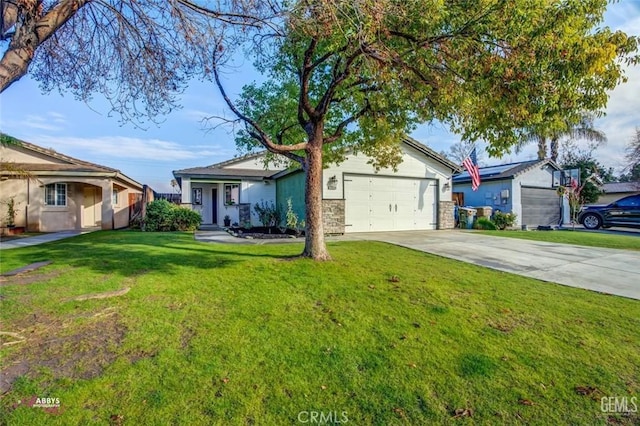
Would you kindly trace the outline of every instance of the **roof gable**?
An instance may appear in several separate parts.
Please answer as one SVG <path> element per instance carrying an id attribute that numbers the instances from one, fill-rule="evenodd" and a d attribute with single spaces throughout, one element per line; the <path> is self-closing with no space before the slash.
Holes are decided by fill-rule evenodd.
<path id="1" fill-rule="evenodd" d="M 410 137 L 405 136 L 401 142 L 413 148 L 426 156 L 435 160 L 448 168 L 454 172 L 461 170 L 461 166 L 456 164 L 447 158 L 425 145 Z"/>
<path id="2" fill-rule="evenodd" d="M 16 145 L 4 145 L 0 148 L 17 153 L 25 154 L 20 156 L 19 161 L 15 161 L 11 158 L 6 159 L 2 159 L 3 162 L 7 160 L 13 164 L 18 169 L 23 170 L 35 175 L 39 175 L 51 173 L 62 173 L 66 176 L 72 175 L 76 173 L 83 175 L 87 173 L 100 173 L 121 181 L 138 188 L 143 188 L 142 184 L 128 177 L 118 170 L 82 160 L 62 154 L 54 150 L 41 147 L 32 143 L 16 139 L 4 134 L 0 134 L 5 138 L 9 138 L 17 143 Z M 29 156 L 35 160 L 35 157 L 41 161 L 29 161 Z M 43 159 L 50 161 L 43 162 Z"/>
<path id="3" fill-rule="evenodd" d="M 48 149 L 22 140 L 14 139 L 19 145 L 8 145 L 3 148 L 19 151 L 42 158 L 48 159 L 50 164 L 46 165 L 39 162 L 20 161 L 20 163 L 31 170 L 38 170 L 39 165 L 42 164 L 43 170 L 55 170 L 57 164 L 61 164 L 61 169 L 69 170 L 74 168 L 69 166 L 80 166 L 81 168 L 95 171 L 118 172 L 118 170 L 82 160 L 59 153 L 52 149 Z"/>

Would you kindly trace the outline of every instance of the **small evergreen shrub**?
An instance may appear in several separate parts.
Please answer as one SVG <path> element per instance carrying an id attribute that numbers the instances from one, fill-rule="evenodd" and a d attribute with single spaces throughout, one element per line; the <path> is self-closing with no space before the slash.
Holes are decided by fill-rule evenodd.
<path id="1" fill-rule="evenodd" d="M 270 205 L 263 201 L 259 202 L 261 203 L 256 203 L 254 207 L 254 211 L 260 221 L 264 227 L 268 227 L 279 226 L 282 221 L 282 214 L 281 209 L 272 202 L 271 201 Z"/>
<path id="2" fill-rule="evenodd" d="M 495 225 L 499 230 L 503 230 L 507 228 L 512 226 L 515 222 L 517 215 L 513 213 L 503 213 L 498 210 L 493 214 L 492 220 Z"/>
<path id="3" fill-rule="evenodd" d="M 474 225 L 475 230 L 476 229 L 483 230 L 495 230 L 497 229 L 496 224 L 486 217 L 479 217 L 476 221 Z"/>
<path id="4" fill-rule="evenodd" d="M 201 215 L 197 212 L 189 209 L 177 206 L 174 206 L 173 213 L 173 217 L 172 230 L 181 231 L 193 231 L 197 229 L 200 225 L 202 221 Z"/>
<path id="5" fill-rule="evenodd" d="M 144 230 L 152 232 L 181 231 L 192 231 L 196 229 L 200 226 L 202 219 L 200 214 L 192 210 L 174 205 L 165 200 L 155 200 L 147 205 L 147 210 L 144 221 Z"/>

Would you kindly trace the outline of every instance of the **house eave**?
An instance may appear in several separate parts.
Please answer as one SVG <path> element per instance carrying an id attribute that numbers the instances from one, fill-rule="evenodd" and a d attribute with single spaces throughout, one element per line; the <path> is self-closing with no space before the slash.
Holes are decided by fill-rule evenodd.
<path id="1" fill-rule="evenodd" d="M 118 172 L 95 172 L 79 171 L 75 172 L 71 171 L 29 171 L 29 175 L 37 178 L 40 177 L 50 177 L 73 178 L 78 178 L 83 179 L 87 178 L 110 179 L 118 180 L 128 185 L 136 188 L 142 191 L 143 185 L 123 174 Z M 23 179 L 25 177 L 18 172 L 8 171 L 4 171 L 0 174 L 4 177 Z"/>

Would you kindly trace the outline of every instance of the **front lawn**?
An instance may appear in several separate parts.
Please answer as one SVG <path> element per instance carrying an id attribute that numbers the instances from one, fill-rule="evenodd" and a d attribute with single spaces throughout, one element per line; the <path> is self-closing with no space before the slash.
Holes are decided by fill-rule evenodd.
<path id="1" fill-rule="evenodd" d="M 289 258 L 302 250 L 300 244 L 266 245 L 222 245 L 195 242 L 189 233 L 147 234 L 136 232 L 98 232 L 44 245 L 0 252 L 2 271 L 49 259 L 54 263 L 37 271 L 0 282 L 1 316 L 3 336 L 2 358 L 3 378 L 14 378 L 12 387 L 0 400 L 2 423 L 22 425 L 47 424 L 203 424 L 293 424 L 321 419 L 350 424 L 606 424 L 638 424 L 639 416 L 602 412 L 601 397 L 640 397 L 640 302 L 542 282 L 377 242 L 346 242 L 329 244 L 334 262 L 321 263 Z M 60 407 L 47 409 L 33 407 L 34 397 L 59 399 Z"/>
<path id="2" fill-rule="evenodd" d="M 509 230 L 505 231 L 480 231 L 484 234 L 489 235 L 524 239 L 549 242 L 608 248 L 632 250 L 640 250 L 640 235 L 636 236 L 609 234 L 596 232 L 565 230 L 543 231 L 522 231 Z"/>

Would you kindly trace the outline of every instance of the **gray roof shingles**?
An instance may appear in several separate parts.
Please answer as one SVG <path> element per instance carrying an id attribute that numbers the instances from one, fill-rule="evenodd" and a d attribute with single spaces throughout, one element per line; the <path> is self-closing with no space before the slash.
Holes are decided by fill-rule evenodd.
<path id="1" fill-rule="evenodd" d="M 602 190 L 606 193 L 627 193 L 640 192 L 640 182 L 612 182 L 610 183 L 606 183 L 602 186 Z"/>

